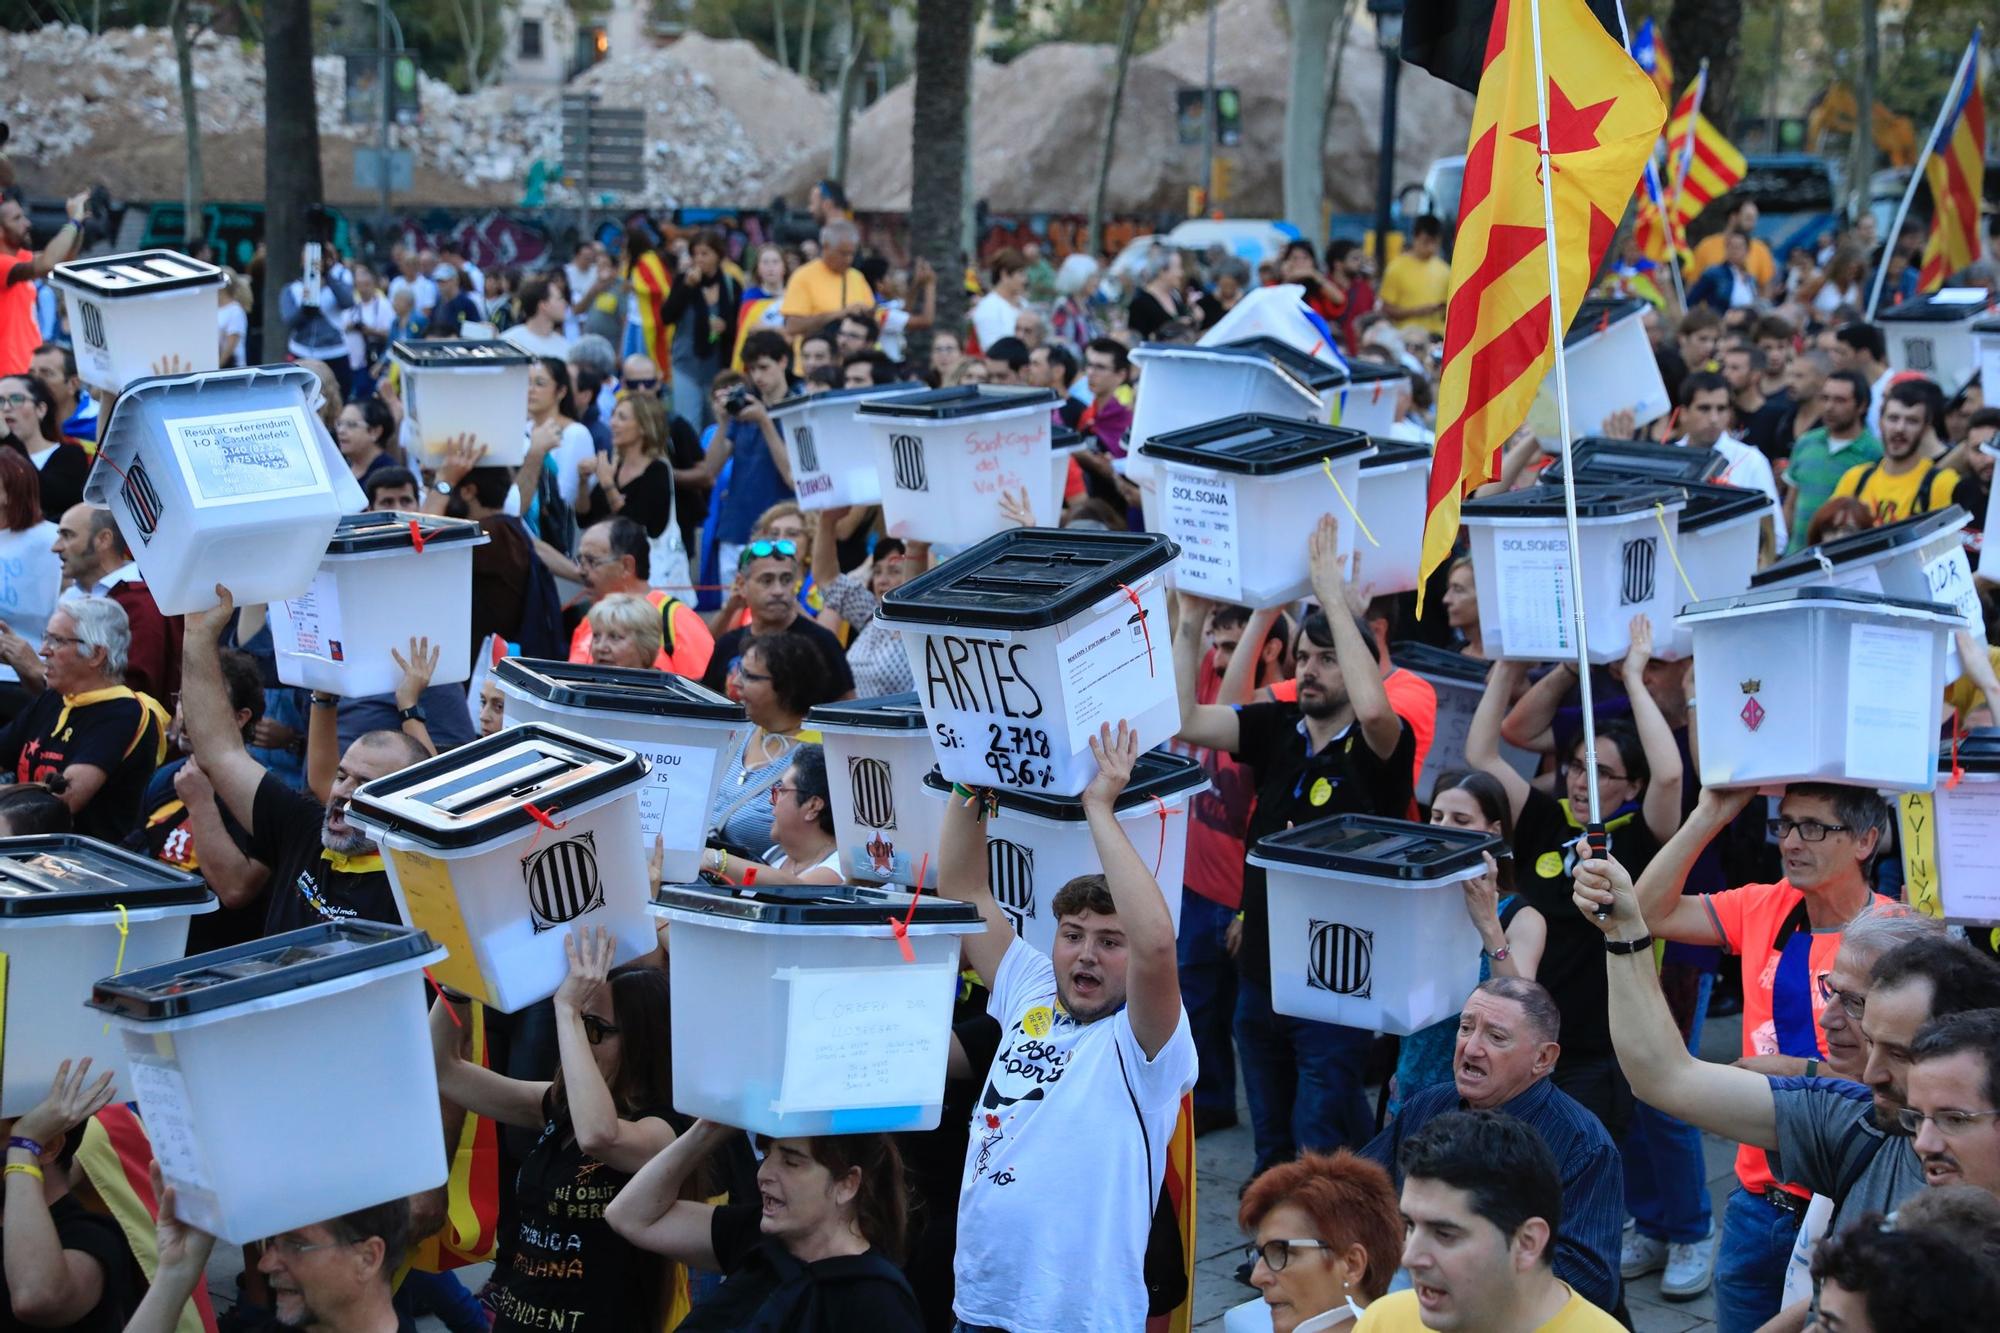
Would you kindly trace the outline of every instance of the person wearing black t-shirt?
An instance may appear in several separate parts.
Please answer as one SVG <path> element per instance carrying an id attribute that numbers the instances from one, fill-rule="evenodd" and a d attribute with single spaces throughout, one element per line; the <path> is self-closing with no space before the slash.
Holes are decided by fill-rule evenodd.
<path id="1" fill-rule="evenodd" d="M 130 635 L 124 608 L 107 598 L 85 598 L 62 604 L 50 617 L 40 646 L 46 686 L 0 734 L 0 764 L 11 770 L 17 783 L 46 783 L 72 812 L 77 833 L 116 842 L 138 822 L 145 785 L 165 755 L 166 714 L 157 702 L 123 684 Z"/>
<path id="2" fill-rule="evenodd" d="M 727 1275 L 721 1289 L 697 1306 L 679 1326 L 681 1333 L 716 1333 L 753 1327 L 786 1330 L 790 1333 L 924 1333 L 916 1296 L 899 1268 L 908 1222 L 902 1162 L 889 1135 L 867 1134 L 769 1139 L 759 1136 L 758 1203 L 709 1204 L 683 1199 L 684 1186 L 706 1157 L 739 1131 L 701 1119 L 628 1182 L 605 1213 L 613 1229 L 639 1248 Z"/>
<path id="3" fill-rule="evenodd" d="M 86 1121 L 111 1100 L 116 1070 L 94 1070 L 88 1058 L 73 1065 L 63 1060 L 47 1097 L 6 1128 L 4 1205 L 0 1205 L 0 1249 L 4 1249 L 4 1266 L 0 1266 L 0 1333 L 55 1329 L 76 1333 L 117 1333 L 138 1304 L 145 1279 L 115 1219 L 86 1210 L 69 1191 L 70 1167 L 83 1140 Z"/>
<path id="4" fill-rule="evenodd" d="M 788 540 L 759 541 L 744 547 L 731 603 L 749 607 L 752 620 L 719 636 L 702 684 L 717 693 L 728 693 L 730 675 L 741 658 L 744 643 L 763 634 L 786 633 L 801 636 L 814 646 L 826 668 L 822 699 L 828 702 L 854 698 L 855 684 L 840 638 L 802 613 L 797 600 L 800 566 L 797 544 Z"/>
<path id="5" fill-rule="evenodd" d="M 1296 642 L 1297 704 L 1203 705 L 1195 701 L 1202 628 L 1210 603 L 1182 592 L 1175 660 L 1184 743 L 1229 753 L 1253 772 L 1258 799 L 1246 833 L 1246 845 L 1285 828 L 1348 812 L 1403 818 L 1412 800 L 1414 737 L 1385 694 L 1373 638 L 1352 608 L 1337 552 L 1337 520 L 1323 516 L 1308 542 L 1313 589 L 1323 608 L 1306 616 Z M 1304 1152 L 1360 1146 L 1371 1137 L 1374 1125 L 1364 1094 L 1364 1064 L 1373 1035 L 1356 1029 L 1277 1015 L 1270 1008 L 1269 920 L 1265 872 L 1253 863 L 1244 872 L 1240 927 L 1231 929 L 1240 976 L 1234 1028 L 1251 1114 L 1257 1173 Z"/>
<path id="6" fill-rule="evenodd" d="M 1527 668 L 1522 662 L 1496 662 L 1468 731 L 1465 753 L 1469 765 L 1493 775 L 1506 788 L 1514 821 L 1514 875 L 1517 892 L 1546 918 L 1548 939 L 1535 977 L 1552 994 L 1562 1015 L 1562 1052 L 1552 1078 L 1558 1087 L 1596 1114 L 1616 1139 L 1626 1130 L 1631 1114 L 1631 1093 L 1618 1069 L 1608 1027 L 1608 993 L 1601 932 L 1573 908 L 1571 876 L 1587 818 L 1589 777 L 1579 737 L 1561 765 L 1564 799 L 1556 799 L 1521 777 L 1500 755 L 1501 721 Z M 1652 652 L 1651 621 L 1640 615 L 1631 620 L 1632 645 L 1621 667 L 1633 718 L 1597 723 L 1595 767 L 1602 815 L 1613 852 L 1622 864 L 1647 865 L 1681 823 L 1683 770 L 1678 745 L 1664 716 L 1645 687 L 1643 674 Z M 1574 670 L 1565 665 L 1555 668 L 1523 698 L 1518 711 L 1537 717 L 1549 714 L 1574 681 Z"/>
<path id="7" fill-rule="evenodd" d="M 514 1178 L 516 1229 L 494 1274 L 494 1333 L 523 1333 L 527 1330 L 653 1329 L 661 1326 L 662 1265 L 611 1229 L 605 1210 L 629 1177 L 670 1143 L 690 1121 L 674 1112 L 668 983 L 664 970 L 643 962 L 610 969 L 615 943 L 603 928 L 578 927 L 564 940 L 570 971 L 553 998 L 559 1062 L 552 1080 L 511 1078 L 462 1058 L 465 1018 L 453 1016 L 448 996 L 434 1006 L 430 1021 L 440 1094 L 447 1101 L 498 1123 L 541 1131 Z"/>
<path id="8" fill-rule="evenodd" d="M 341 754 L 325 806 L 272 775 L 248 753 L 225 687 L 217 642 L 235 607 L 229 590 L 217 585 L 218 607 L 188 616 L 181 707 L 192 752 L 224 807 L 251 835 L 250 856 L 270 867 L 270 898 L 263 931 L 266 936 L 331 921 L 358 919 L 392 923 L 400 920 L 380 855 L 372 841 L 347 819 L 347 805 L 357 787 L 430 757 L 422 744 L 404 732 L 374 731 L 362 734 Z M 333 744 L 334 708 L 315 695 L 309 748 Z"/>
<path id="9" fill-rule="evenodd" d="M 399 1198 L 313 1224 L 296 1227 L 264 1242 L 256 1267 L 271 1286 L 273 1309 L 259 1312 L 240 1304 L 235 1312 L 238 1333 L 275 1333 L 304 1328 L 326 1333 L 413 1333 L 413 1323 L 395 1309 L 391 1283 L 414 1239 L 410 1200 Z M 161 1190 L 156 1227 L 157 1267 L 152 1281 L 123 1333 L 175 1333 L 184 1308 L 203 1278 L 215 1239 L 177 1217 L 177 1193 L 170 1185 Z"/>
<path id="10" fill-rule="evenodd" d="M 267 909 L 270 867 L 250 857 L 250 833 L 221 806 L 208 779 L 190 755 L 183 753 L 154 772 L 142 802 L 143 825 L 126 833 L 122 845 L 185 872 L 200 875 L 216 895 L 223 909 L 191 918 L 186 951 L 188 956 L 260 938 Z M 235 719 L 247 745 L 264 710 L 264 687 L 257 659 L 236 649 L 223 649 L 219 655 Z M 168 732 L 169 743 L 186 750 L 185 721 L 177 714 Z"/>

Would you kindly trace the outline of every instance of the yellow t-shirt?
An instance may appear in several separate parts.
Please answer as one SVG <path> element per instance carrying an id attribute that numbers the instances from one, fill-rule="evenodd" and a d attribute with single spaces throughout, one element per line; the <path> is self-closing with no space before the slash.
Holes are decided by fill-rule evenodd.
<path id="1" fill-rule="evenodd" d="M 1955 470 L 1933 464 L 1920 466 L 1900 475 L 1890 475 L 1881 464 L 1860 464 L 1848 469 L 1841 477 L 1834 491 L 1835 497 L 1855 497 L 1876 514 L 1879 525 L 1911 517 L 1920 486 L 1928 475 L 1928 512 L 1936 513 L 1950 504 L 1960 476 Z M 1861 479 L 1873 468 L 1864 488 Z"/>
<path id="2" fill-rule="evenodd" d="M 1423 260 L 1406 251 L 1390 261 L 1384 273 L 1379 294 L 1380 304 L 1406 309 L 1440 305 L 1446 301 L 1449 288 L 1450 264 L 1439 255 Z M 1407 322 L 1416 324 L 1430 332 L 1442 335 L 1445 328 L 1445 315 L 1441 311 L 1434 315 L 1410 318 Z"/>
<path id="3" fill-rule="evenodd" d="M 857 302 L 873 303 L 874 295 L 867 281 L 860 272 L 851 267 L 839 274 L 833 273 L 822 260 L 814 260 L 801 266 L 787 281 L 780 308 L 784 316 L 805 316 L 826 315 Z"/>
<path id="4" fill-rule="evenodd" d="M 1725 257 L 1725 241 L 1723 233 L 1717 232 L 1705 238 L 1694 247 L 1685 280 L 1691 284 L 1707 269 L 1722 263 Z M 1753 237 L 1750 242 L 1745 267 L 1761 290 L 1769 286 L 1775 273 L 1775 261 L 1769 246 L 1763 241 Z"/>
<path id="5" fill-rule="evenodd" d="M 1969 675 L 1962 674 L 1947 685 L 1944 694 L 1945 703 L 1953 712 L 1959 723 L 1963 724 L 1968 714 L 1981 707 L 2000 709 L 2000 700 L 1988 700 L 1973 682 Z M 1989 646 L 1987 650 L 1989 661 L 1996 673 L 2000 673 L 2000 646 Z"/>
<path id="6" fill-rule="evenodd" d="M 1415 1291 L 1405 1290 L 1390 1294 L 1368 1305 L 1354 1327 L 1354 1333 L 1430 1333 L 1422 1318 Z M 1622 1327 L 1616 1320 L 1570 1290 L 1569 1299 L 1552 1318 L 1531 1331 L 1523 1329 L 1521 1333 L 1623 1333 Z"/>

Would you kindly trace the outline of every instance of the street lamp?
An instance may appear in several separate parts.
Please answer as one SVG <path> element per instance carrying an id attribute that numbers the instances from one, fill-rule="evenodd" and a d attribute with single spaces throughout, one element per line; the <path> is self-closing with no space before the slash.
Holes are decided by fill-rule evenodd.
<path id="1" fill-rule="evenodd" d="M 1384 60 L 1382 116 L 1375 218 L 1375 258 L 1378 283 L 1386 267 L 1388 256 L 1388 236 L 1394 187 L 1397 106 L 1400 75 L 1404 0 L 1368 0 L 1368 8 L 1375 21 L 1377 43 Z"/>

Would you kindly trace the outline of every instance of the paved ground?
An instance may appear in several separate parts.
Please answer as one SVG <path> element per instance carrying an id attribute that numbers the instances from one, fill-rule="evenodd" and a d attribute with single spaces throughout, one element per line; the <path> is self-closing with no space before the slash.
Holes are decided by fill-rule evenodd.
<path id="1" fill-rule="evenodd" d="M 1197 1328 L 1220 1330 L 1226 1310 L 1256 1297 L 1256 1291 L 1234 1280 L 1245 1240 L 1235 1225 L 1236 1200 L 1249 1175 L 1253 1155 L 1246 1110 L 1241 1126 L 1205 1136 L 1198 1143 L 1198 1201 L 1195 1306 Z M 1685 1302 L 1668 1302 L 1659 1296 L 1657 1273 L 1630 1285 L 1627 1300 L 1637 1333 L 1687 1333 L 1714 1328 L 1712 1295 Z M 1733 1144 L 1711 1136 L 1704 1136 L 1711 1193 L 1718 1217 L 1733 1180 Z M 234 1302 L 240 1256 L 237 1250 L 219 1247 L 209 1269 L 210 1286 L 220 1309 Z M 1720 1061 L 1732 1060 L 1740 1049 L 1738 1019 L 1711 1019 L 1703 1033 L 1703 1056 Z M 462 1271 L 468 1287 L 476 1290 L 488 1274 L 486 1265 Z M 432 1318 L 418 1323 L 423 1333 L 443 1333 L 443 1325 Z"/>

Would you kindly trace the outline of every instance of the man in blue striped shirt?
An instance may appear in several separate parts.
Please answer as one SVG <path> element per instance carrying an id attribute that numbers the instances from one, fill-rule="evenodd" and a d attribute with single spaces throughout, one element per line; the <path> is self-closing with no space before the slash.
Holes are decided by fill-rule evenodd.
<path id="1" fill-rule="evenodd" d="M 1454 1055 L 1453 1082 L 1425 1088 L 1408 1097 L 1396 1119 L 1362 1151 L 1389 1170 L 1401 1189 L 1398 1156 L 1402 1143 L 1441 1114 L 1462 1110 L 1493 1110 L 1522 1120 L 1541 1137 L 1562 1169 L 1561 1229 L 1554 1242 L 1555 1274 L 1600 1310 L 1617 1311 L 1623 1295 L 1618 1263 L 1624 1214 L 1622 1161 L 1607 1131 L 1594 1115 L 1548 1080 L 1559 1054 L 1560 1013 L 1546 989 L 1534 981 L 1516 977 L 1493 977 L 1481 984 L 1463 1006 Z"/>

